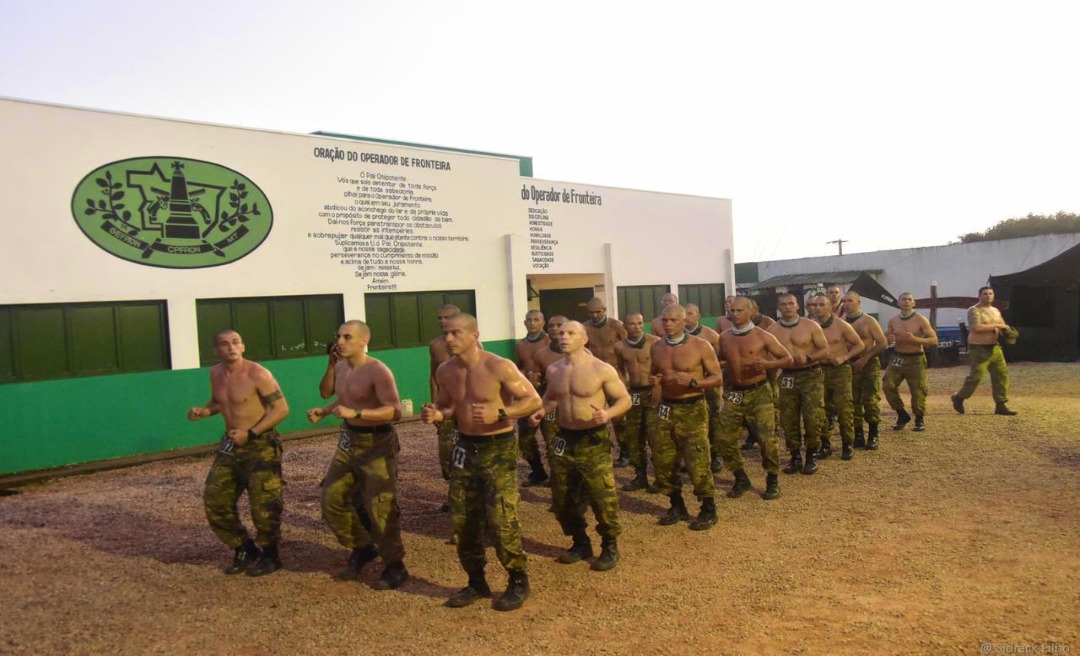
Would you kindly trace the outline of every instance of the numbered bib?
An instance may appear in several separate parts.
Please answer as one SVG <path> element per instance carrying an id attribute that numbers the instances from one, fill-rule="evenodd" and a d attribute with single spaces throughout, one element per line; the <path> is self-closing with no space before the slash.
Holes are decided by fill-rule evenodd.
<path id="1" fill-rule="evenodd" d="M 554 422 L 556 419 L 556 411 L 551 411 L 553 412 L 548 413 L 544 416 L 544 420 L 550 422 Z"/>
<path id="2" fill-rule="evenodd" d="M 235 447 L 235 444 L 229 436 L 225 434 L 220 442 L 218 452 L 224 455 L 233 455 Z"/>
<path id="3" fill-rule="evenodd" d="M 660 404 L 657 408 L 657 415 L 659 419 L 666 420 L 670 418 L 671 406 L 664 404 Z"/>
<path id="4" fill-rule="evenodd" d="M 456 445 L 458 443 L 459 433 L 457 429 L 453 428 L 451 431 L 449 443 L 452 445 Z"/>
<path id="5" fill-rule="evenodd" d="M 792 376 L 785 376 L 780 378 L 780 389 L 794 389 L 795 378 Z"/>
<path id="6" fill-rule="evenodd" d="M 632 406 L 641 406 L 641 397 L 640 393 L 632 393 L 631 396 L 632 402 Z"/>
<path id="7" fill-rule="evenodd" d="M 340 434 L 339 439 L 338 448 L 344 451 L 348 451 L 352 448 L 351 438 L 346 430 L 342 430 Z"/>
<path id="8" fill-rule="evenodd" d="M 904 362 L 904 358 L 900 357 L 895 357 L 891 360 L 891 364 L 895 367 L 902 367 Z"/>
<path id="9" fill-rule="evenodd" d="M 565 453 L 565 451 L 567 444 L 566 440 L 561 437 L 556 437 L 554 444 L 554 454 L 561 456 Z"/>
<path id="10" fill-rule="evenodd" d="M 452 455 L 452 464 L 454 468 L 460 469 L 464 469 L 467 459 L 467 453 L 465 449 L 459 446 L 455 446 Z M 455 439 L 456 437 L 456 430 L 455 432 Z"/>
<path id="11" fill-rule="evenodd" d="M 737 405 L 742 403 L 743 397 L 744 392 L 740 391 L 732 391 L 728 393 L 727 400 L 731 403 Z"/>

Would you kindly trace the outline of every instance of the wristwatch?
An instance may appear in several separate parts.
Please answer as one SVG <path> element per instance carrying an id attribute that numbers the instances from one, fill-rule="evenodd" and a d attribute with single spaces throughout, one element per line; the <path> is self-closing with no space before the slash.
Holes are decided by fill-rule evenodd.
<path id="1" fill-rule="evenodd" d="M 508 419 L 508 416 L 505 410 L 505 408 L 499 408 L 498 411 L 498 419 L 499 421 L 503 421 Z"/>

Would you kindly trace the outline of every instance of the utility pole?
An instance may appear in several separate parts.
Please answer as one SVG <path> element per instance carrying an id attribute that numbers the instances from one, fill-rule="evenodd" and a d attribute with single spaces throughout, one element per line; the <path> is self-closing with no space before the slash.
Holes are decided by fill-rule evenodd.
<path id="1" fill-rule="evenodd" d="M 842 256 L 843 254 L 842 244 L 850 240 L 837 239 L 837 240 L 828 241 L 827 244 L 837 244 L 839 252 L 838 254 Z"/>

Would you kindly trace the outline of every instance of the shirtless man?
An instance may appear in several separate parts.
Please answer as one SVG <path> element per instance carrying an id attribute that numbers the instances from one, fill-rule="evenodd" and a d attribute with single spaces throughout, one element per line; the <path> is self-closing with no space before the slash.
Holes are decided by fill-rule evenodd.
<path id="1" fill-rule="evenodd" d="M 856 292 L 849 291 L 844 296 L 843 302 L 846 319 L 862 340 L 865 347 L 860 356 L 853 364 L 853 404 L 855 428 L 854 447 L 859 448 L 864 447 L 870 450 L 878 449 L 878 426 L 880 422 L 880 366 L 879 355 L 887 346 L 885 335 L 876 319 L 864 314 L 861 309 L 861 296 Z M 868 425 L 868 432 L 864 441 L 863 422 L 864 418 Z"/>
<path id="2" fill-rule="evenodd" d="M 807 303 L 812 317 L 821 326 L 829 346 L 828 354 L 822 362 L 827 409 L 831 409 L 839 419 L 842 447 L 842 460 L 850 460 L 853 456 L 854 430 L 851 361 L 865 349 L 860 337 L 850 325 L 834 313 L 829 299 L 824 296 L 812 296 Z M 821 437 L 821 447 L 816 457 L 820 459 L 830 457 L 832 450 L 827 430 Z"/>
<path id="3" fill-rule="evenodd" d="M 589 349 L 592 355 L 614 367 L 618 365 L 614 350 L 615 344 L 626 338 L 627 332 L 625 326 L 617 319 L 607 317 L 605 301 L 598 297 L 594 297 L 588 303 L 588 311 L 590 319 L 585 325 L 588 337 Z M 625 431 L 625 427 L 621 419 L 617 419 L 612 423 L 619 450 L 619 455 L 615 462 L 614 467 L 626 467 L 630 465 L 629 453 L 623 435 Z"/>
<path id="4" fill-rule="evenodd" d="M 187 418 L 194 422 L 221 412 L 226 431 L 221 440 L 204 487 L 204 507 L 210 526 L 219 539 L 234 550 L 233 563 L 223 571 L 230 575 L 246 572 L 248 576 L 260 576 L 272 573 L 281 567 L 278 551 L 282 508 L 281 444 L 275 428 L 289 413 L 289 407 L 273 375 L 261 365 L 243 358 L 245 347 L 239 334 L 226 328 L 214 336 L 214 350 L 220 362 L 210 370 L 211 398 L 205 405 L 189 408 Z M 238 518 L 237 499 L 247 489 L 256 538 L 254 542 Z"/>
<path id="5" fill-rule="evenodd" d="M 789 464 L 783 471 L 789 474 L 800 473 L 810 475 L 818 469 L 814 455 L 820 446 L 820 431 L 825 422 L 824 407 L 824 382 L 820 364 L 829 354 L 829 346 L 821 327 L 815 322 L 803 319 L 798 315 L 799 303 L 794 294 L 783 294 L 778 300 L 779 320 L 767 329 L 793 357 L 793 366 L 783 368 L 780 378 L 779 411 L 787 447 L 791 456 Z M 805 432 L 805 462 L 799 452 L 803 441 L 801 427 Z"/>
<path id="6" fill-rule="evenodd" d="M 724 389 L 725 395 L 720 420 L 722 454 L 725 466 L 734 474 L 735 482 L 727 496 L 737 499 L 753 487 L 744 469 L 744 461 L 738 445 L 739 434 L 744 424 L 751 424 L 758 435 L 763 467 L 767 474 L 764 500 L 776 499 L 779 495 L 778 475 L 779 471 L 778 443 L 775 433 L 775 413 L 772 389 L 765 374 L 769 369 L 782 369 L 793 365 L 793 358 L 774 336 L 752 323 L 752 304 L 749 298 L 740 297 L 733 300 L 731 314 L 735 326 L 721 334 L 719 356 L 731 375 Z"/>
<path id="7" fill-rule="evenodd" d="M 437 424 L 437 449 L 441 471 L 443 479 L 449 482 L 451 471 L 450 457 L 453 449 L 454 435 L 453 421 L 447 420 Z M 450 359 L 450 355 L 446 347 L 444 336 L 440 335 L 432 340 L 429 344 L 429 382 L 430 398 L 433 402 L 438 396 L 438 384 L 436 378 L 436 372 L 440 365 Z M 448 304 L 438 310 L 437 317 L 441 332 L 450 317 L 461 312 L 457 306 Z M 439 509 L 443 512 L 449 512 L 451 504 L 448 485 L 448 498 Z"/>
<path id="8" fill-rule="evenodd" d="M 356 580 L 362 567 L 381 555 L 385 567 L 374 587 L 379 590 L 396 589 L 408 579 L 408 572 L 403 563 L 404 549 L 400 533 L 400 513 L 396 499 L 398 438 L 391 423 L 401 418 L 401 404 L 393 375 L 386 365 L 366 353 L 371 336 L 369 327 L 364 322 L 352 320 L 338 328 L 336 349 L 340 359 L 335 366 L 335 399 L 324 407 L 310 409 L 306 415 L 313 425 L 329 415 L 343 420 L 337 449 L 322 483 L 322 515 L 341 545 L 352 550 L 340 578 Z M 370 522 L 367 527 L 362 523 L 357 502 Z"/>
<path id="9" fill-rule="evenodd" d="M 554 444 L 555 459 L 552 463 L 552 486 L 556 515 L 564 534 L 572 538 L 572 546 L 557 559 L 558 563 L 569 564 L 593 557 L 592 543 L 586 531 L 583 496 L 592 507 L 601 539 L 601 553 L 591 566 L 594 571 L 606 571 L 614 568 L 619 558 L 616 539 L 621 530 L 617 517 L 618 505 L 607 426 L 608 421 L 625 413 L 632 406 L 630 397 L 614 367 L 585 352 L 584 346 L 588 339 L 586 328 L 574 320 L 563 325 L 558 339 L 565 357 L 547 367 L 548 387 L 543 399 L 544 407 L 532 415 L 537 424 L 546 413 L 555 412 L 558 418 L 558 429 Z"/>
<path id="10" fill-rule="evenodd" d="M 954 408 L 960 415 L 965 413 L 963 402 L 972 395 L 985 374 L 989 369 L 993 399 L 995 403 L 995 415 L 1015 416 L 1017 412 L 1007 408 L 1009 384 L 1009 378 L 1005 358 L 998 341 L 1002 332 L 1008 332 L 1012 330 L 1005 322 L 999 310 L 992 305 L 995 297 L 993 288 L 985 286 L 979 289 L 979 302 L 967 310 L 967 321 L 970 331 L 968 337 L 968 354 L 970 365 L 970 371 L 959 391 L 950 397 Z"/>
<path id="11" fill-rule="evenodd" d="M 670 306 L 679 304 L 679 300 L 676 294 L 669 292 L 662 295 L 661 300 L 661 315 L 654 318 L 651 322 L 650 330 L 651 334 L 661 338 L 665 335 L 662 323 L 662 316 L 663 310 Z"/>
<path id="12" fill-rule="evenodd" d="M 899 384 L 906 380 L 911 396 L 912 411 L 915 420 L 914 431 L 919 432 L 925 430 L 924 419 L 928 386 L 927 362 L 924 348 L 938 345 L 938 338 L 927 318 L 915 311 L 915 297 L 909 292 L 902 292 L 898 298 L 899 314 L 889 320 L 886 331 L 886 340 L 895 344 L 895 350 L 889 361 L 883 380 L 883 392 L 889 404 L 899 415 L 893 430 L 902 430 L 911 419 L 905 408 L 899 393 Z"/>
<path id="13" fill-rule="evenodd" d="M 538 310 L 529 310 L 523 320 L 527 331 L 527 336 L 516 344 L 516 358 L 518 367 L 531 382 L 540 374 L 536 360 L 536 354 L 549 348 L 551 341 L 545 331 L 544 314 Z M 537 427 L 526 418 L 518 421 L 518 436 L 519 446 L 523 459 L 530 465 L 531 471 L 522 487 L 541 485 L 548 480 L 548 475 L 544 468 L 539 446 L 536 437 Z"/>
<path id="14" fill-rule="evenodd" d="M 629 389 L 631 400 L 631 407 L 625 416 L 625 437 L 630 454 L 630 462 L 635 472 L 635 477 L 621 488 L 625 491 L 641 490 L 658 491 L 658 487 L 649 485 L 647 475 L 647 448 L 653 444 L 657 428 L 655 409 L 651 401 L 651 387 L 649 380 L 651 365 L 651 347 L 661 338 L 644 334 L 644 321 L 642 313 L 630 313 L 624 318 L 628 336 L 614 347 L 618 363 L 617 369 L 623 381 Z"/>
<path id="15" fill-rule="evenodd" d="M 844 318 L 844 313 L 842 301 L 843 294 L 840 287 L 836 285 L 828 287 L 826 294 L 830 308 L 831 314 L 839 318 Z"/>
<path id="16" fill-rule="evenodd" d="M 561 328 L 568 320 L 564 315 L 554 315 L 548 321 L 547 327 L 548 343 L 546 348 L 536 351 L 534 357 L 536 367 L 535 371 L 528 372 L 527 377 L 541 397 L 546 391 L 546 372 L 548 367 L 564 357 L 558 339 Z M 556 420 L 555 411 L 545 414 L 539 425 L 540 432 L 544 439 L 549 465 L 554 460 L 553 443 L 558 424 Z M 550 509 L 554 512 L 554 506 Z"/>
<path id="17" fill-rule="evenodd" d="M 652 344 L 650 378 L 652 401 L 657 407 L 658 429 L 653 448 L 657 482 L 660 492 L 669 496 L 671 503 L 668 513 L 659 520 L 659 525 L 671 525 L 690 518 L 681 492 L 682 478 L 679 466 L 680 459 L 687 467 L 695 494 L 701 502 L 699 515 L 689 524 L 692 530 L 707 530 L 717 523 L 713 474 L 710 470 L 708 424 L 708 409 L 702 390 L 722 386 L 722 377 L 716 353 L 706 340 L 686 334 L 686 310 L 678 305 L 669 305 L 661 316 L 665 337 Z"/>
<path id="18" fill-rule="evenodd" d="M 718 445 L 719 429 L 719 410 L 720 388 L 709 388 L 704 390 L 707 404 L 709 408 L 709 433 L 711 449 L 711 455 L 710 468 L 713 473 L 719 472 L 723 467 Z M 697 304 L 688 304 L 684 305 L 686 312 L 686 332 L 690 335 L 702 338 L 708 342 L 715 352 L 718 350 L 719 336 L 717 332 L 701 323 L 701 312 Z"/>
<path id="19" fill-rule="evenodd" d="M 533 413 L 541 407 L 541 400 L 535 389 L 511 361 L 480 349 L 476 318 L 464 312 L 448 318 L 443 327 L 444 340 L 451 358 L 436 371 L 438 395 L 434 402 L 422 405 L 421 419 L 429 424 L 452 420 L 458 434 L 452 457 L 451 500 L 459 561 L 468 575 L 468 585 L 447 600 L 447 607 L 463 607 L 492 595 L 484 574 L 485 560 L 484 526 L 491 526 L 497 557 L 509 574 L 508 587 L 494 604 L 495 610 L 515 610 L 523 605 L 530 592 L 527 571 L 527 557 L 522 547 L 521 527 L 518 521 L 519 494 L 516 476 L 517 447 L 514 438 L 514 421 Z"/>
<path id="20" fill-rule="evenodd" d="M 734 325 L 731 319 L 731 304 L 737 296 L 730 295 L 725 298 L 725 302 L 724 306 L 725 312 L 724 316 L 718 318 L 715 331 L 719 334 L 729 329 Z"/>

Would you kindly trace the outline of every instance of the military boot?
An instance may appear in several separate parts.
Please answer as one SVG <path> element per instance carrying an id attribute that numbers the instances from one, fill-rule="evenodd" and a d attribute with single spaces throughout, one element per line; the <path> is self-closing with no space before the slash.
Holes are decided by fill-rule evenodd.
<path id="1" fill-rule="evenodd" d="M 1015 416 L 1019 412 L 1009 409 L 1005 403 L 996 403 L 994 414 L 998 415 Z"/>
<path id="2" fill-rule="evenodd" d="M 730 498 L 738 498 L 748 491 L 752 488 L 750 480 L 744 469 L 739 469 L 733 473 L 735 480 L 733 486 L 726 495 Z"/>
<path id="3" fill-rule="evenodd" d="M 852 445 L 844 444 L 842 448 L 841 460 L 847 461 L 853 459 L 854 451 Z"/>
<path id="4" fill-rule="evenodd" d="M 522 487 L 530 487 L 539 486 L 548 480 L 549 476 L 545 470 L 541 460 L 537 459 L 529 461 L 531 471 L 525 482 L 522 483 Z"/>
<path id="5" fill-rule="evenodd" d="M 866 444 L 863 428 L 860 423 L 860 426 L 856 427 L 854 431 L 854 439 L 853 446 L 856 448 L 865 448 Z"/>
<path id="6" fill-rule="evenodd" d="M 764 500 L 772 500 L 777 498 L 780 496 L 778 480 L 778 475 L 769 473 L 766 478 L 766 489 L 762 497 Z"/>
<path id="7" fill-rule="evenodd" d="M 629 451 L 627 448 L 625 443 L 619 441 L 618 445 L 619 453 L 618 458 L 614 461 L 613 466 L 616 468 L 624 468 L 630 465 Z"/>
<path id="8" fill-rule="evenodd" d="M 800 472 L 805 475 L 810 475 L 814 473 L 818 470 L 818 465 L 815 459 L 814 454 L 809 447 L 806 450 L 805 461 Z"/>
<path id="9" fill-rule="evenodd" d="M 710 465 L 710 469 L 712 473 L 716 473 L 720 472 L 723 468 L 723 461 L 721 455 L 713 455 L 711 459 Z"/>
<path id="10" fill-rule="evenodd" d="M 965 413 L 964 403 L 964 399 L 957 394 L 953 394 L 950 398 L 954 409 L 957 413 L 961 414 Z"/>
<path id="11" fill-rule="evenodd" d="M 470 573 L 467 586 L 450 597 L 445 603 L 446 607 L 457 608 L 465 607 L 481 599 L 490 597 L 492 593 L 485 577 L 483 569 Z"/>
<path id="12" fill-rule="evenodd" d="M 407 570 L 402 561 L 395 561 L 387 565 L 379 578 L 374 584 L 374 589 L 379 590 L 383 590 L 396 589 L 408 579 L 409 575 Z"/>
<path id="13" fill-rule="evenodd" d="M 879 439 L 878 430 L 878 424 L 870 423 L 869 428 L 866 446 L 866 450 L 876 450 L 879 446 L 878 437 Z"/>
<path id="14" fill-rule="evenodd" d="M 752 449 L 756 446 L 758 441 L 758 437 L 755 430 L 748 428 L 747 436 L 742 446 L 742 450 L 748 450 Z"/>
<path id="15" fill-rule="evenodd" d="M 898 415 L 896 423 L 891 427 L 895 431 L 902 430 L 911 420 L 912 418 L 904 408 L 898 409 Z"/>
<path id="16" fill-rule="evenodd" d="M 591 569 L 595 571 L 607 571 L 613 569 L 616 565 L 619 559 L 619 554 L 615 537 L 603 537 L 601 544 L 601 552 L 598 558 L 591 564 Z"/>
<path id="17" fill-rule="evenodd" d="M 253 567 L 246 572 L 246 576 L 256 577 L 270 574 L 281 568 L 282 564 L 278 556 L 278 547 L 276 543 L 264 547 L 258 560 Z"/>
<path id="18" fill-rule="evenodd" d="M 804 464 L 801 452 L 797 449 L 790 451 L 791 457 L 789 463 L 782 471 L 787 474 L 795 474 L 801 472 Z"/>
<path id="19" fill-rule="evenodd" d="M 924 420 L 923 416 L 916 414 L 914 418 L 914 425 L 913 430 L 916 432 L 921 432 L 925 431 L 925 427 Z"/>
<path id="20" fill-rule="evenodd" d="M 833 451 L 830 440 L 827 435 L 821 438 L 821 444 L 818 450 L 814 454 L 814 458 L 821 460 L 826 459 L 832 455 Z"/>
<path id="21" fill-rule="evenodd" d="M 495 610 L 502 611 L 509 611 L 519 609 L 525 602 L 528 597 L 530 592 L 528 576 L 525 571 L 518 569 L 509 570 L 508 584 L 505 591 L 495 602 L 493 606 Z"/>
<path id="22" fill-rule="evenodd" d="M 702 531 L 707 530 L 717 523 L 717 511 L 714 497 L 706 497 L 701 500 L 701 506 L 699 514 L 690 524 L 690 529 L 698 531 Z"/>
<path id="23" fill-rule="evenodd" d="M 593 557 L 593 550 L 591 541 L 587 534 L 583 532 L 572 537 L 572 545 L 568 550 L 561 554 L 556 558 L 556 562 L 563 564 L 570 564 L 578 562 L 584 559 L 588 559 Z"/>
<path id="24" fill-rule="evenodd" d="M 341 580 L 353 580 L 357 579 L 360 571 L 364 565 L 376 559 L 378 555 L 378 549 L 373 545 L 369 545 L 364 547 L 357 547 L 352 550 L 348 559 L 346 567 L 340 574 Z"/>
<path id="25" fill-rule="evenodd" d="M 662 526 L 666 526 L 675 524 L 681 521 L 685 521 L 689 519 L 689 514 L 680 492 L 674 492 L 669 495 L 671 502 L 671 506 L 667 514 L 662 517 L 658 520 L 658 524 Z"/>
<path id="26" fill-rule="evenodd" d="M 225 575 L 234 575 L 245 571 L 254 564 L 259 557 L 261 553 L 256 544 L 250 539 L 246 539 L 243 544 L 234 550 L 234 558 L 230 566 L 224 569 Z"/>
<path id="27" fill-rule="evenodd" d="M 647 488 L 649 484 L 648 481 L 646 471 L 644 467 L 641 467 L 636 470 L 635 477 L 620 488 L 624 491 L 638 491 Z"/>

